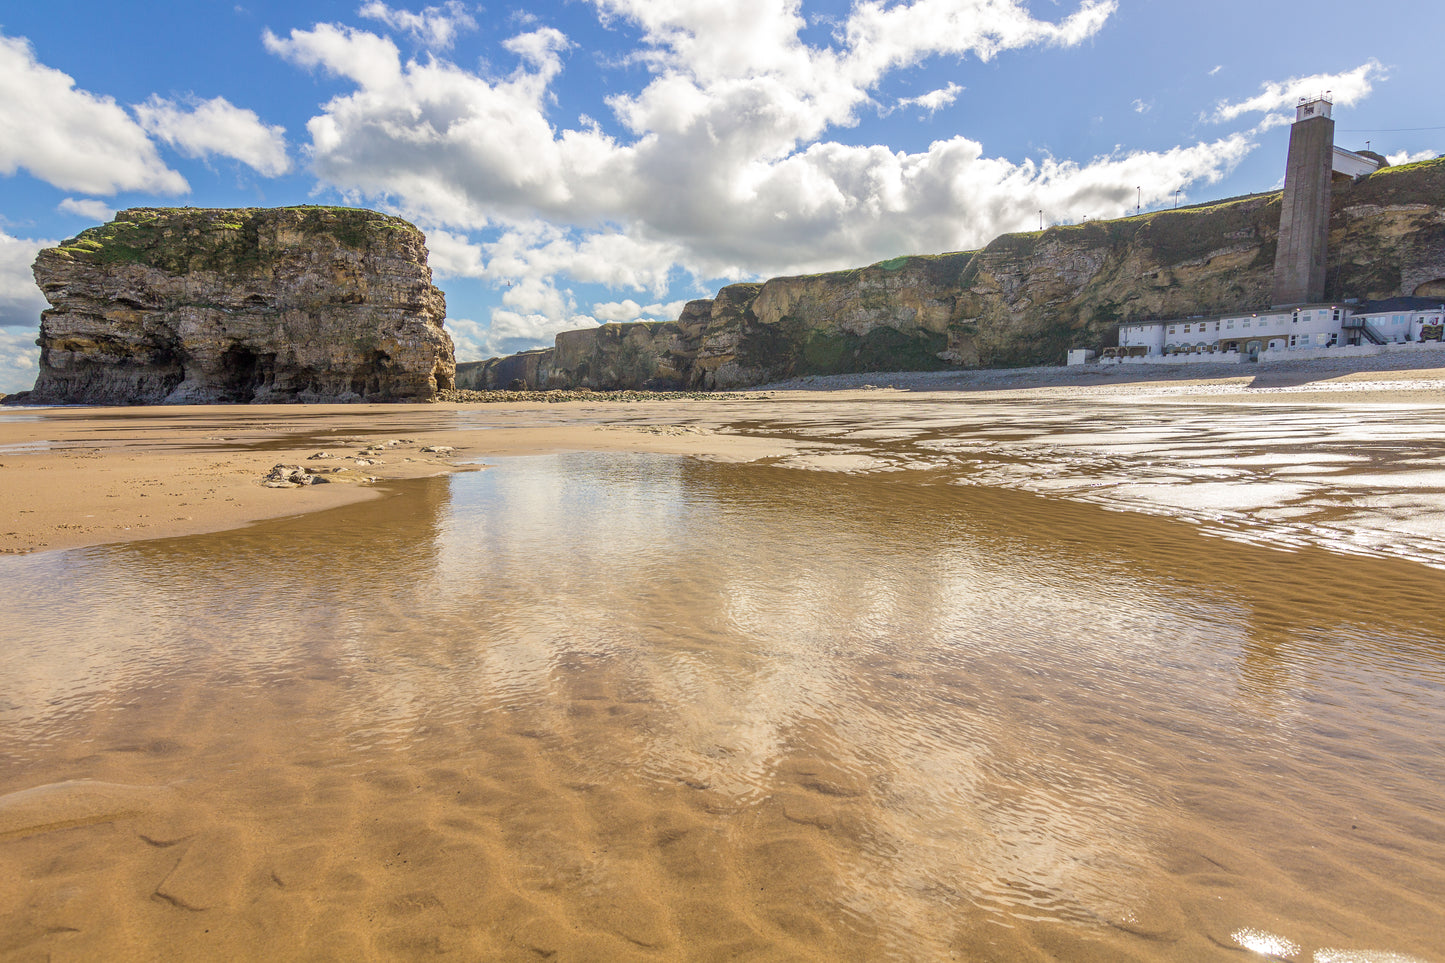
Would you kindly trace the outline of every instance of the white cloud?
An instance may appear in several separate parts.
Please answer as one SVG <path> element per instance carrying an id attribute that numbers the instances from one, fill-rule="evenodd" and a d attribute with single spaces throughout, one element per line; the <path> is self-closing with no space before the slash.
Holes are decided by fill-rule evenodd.
<path id="1" fill-rule="evenodd" d="M 1146 113 L 1152 109 L 1152 102 L 1146 102 L 1141 99 L 1135 99 L 1132 103 L 1132 107 L 1136 113 L 1142 114 Z"/>
<path id="2" fill-rule="evenodd" d="M 78 216 L 97 222 L 109 222 L 113 217 L 116 209 L 106 201 L 95 199 L 79 199 L 67 197 L 57 205 L 57 211 Z"/>
<path id="3" fill-rule="evenodd" d="M 516 60 L 511 74 L 480 74 L 434 56 L 404 61 L 390 39 L 330 23 L 265 39 L 268 49 L 296 65 L 350 79 L 355 87 L 331 99 L 309 123 L 311 166 L 322 182 L 352 200 L 381 202 L 426 226 L 437 273 L 507 285 L 488 346 L 540 338 L 596 319 L 581 313 L 564 284 L 574 281 L 662 298 L 678 280 L 732 278 L 846 267 L 909 252 L 973 249 L 1005 231 L 1032 229 L 1042 208 L 1051 222 L 1120 214 L 1134 205 L 1136 186 L 1148 203 L 1173 203 L 1174 190 L 1222 178 L 1254 145 L 1244 133 L 1161 152 L 1117 153 L 1082 162 L 989 158 L 979 142 L 959 135 L 912 153 L 832 141 L 828 129 L 853 124 L 888 73 L 938 55 L 987 59 L 1010 49 L 1078 43 L 1096 34 L 1115 9 L 1114 3 L 1084 2 L 1058 22 L 1035 19 L 1018 0 L 918 0 L 902 3 L 860 2 L 837 28 L 832 46 L 805 44 L 798 0 L 591 0 L 605 20 L 627 20 L 643 37 L 634 60 L 651 72 L 646 85 L 607 99 L 626 136 L 613 135 L 586 118 L 570 129 L 552 122 L 553 87 L 571 43 L 555 29 L 534 28 L 504 43 Z M 950 103 L 962 89 L 954 84 L 910 100 L 927 110 Z M 618 318 L 646 298 L 599 302 L 595 317 Z"/>
<path id="4" fill-rule="evenodd" d="M 481 342 L 482 358 L 506 355 L 532 346 L 552 344 L 558 332 L 591 328 L 599 322 L 589 315 L 570 314 L 559 317 L 533 312 L 521 312 L 506 308 L 492 310 L 490 324 L 485 339 Z"/>
<path id="5" fill-rule="evenodd" d="M 39 249 L 55 245 L 55 241 L 15 238 L 0 230 L 0 393 L 8 394 L 32 388 L 38 372 L 39 349 L 34 343 L 38 334 L 40 313 L 48 305 L 33 279 L 30 267 Z"/>
<path id="6" fill-rule="evenodd" d="M 917 106 L 926 110 L 931 114 L 946 106 L 953 104 L 964 88 L 951 82 L 946 87 L 937 89 L 916 97 L 900 99 L 897 103 L 897 107 Z"/>
<path id="7" fill-rule="evenodd" d="M 844 28 L 855 73 L 871 82 L 891 69 L 909 66 L 932 54 L 974 55 L 986 61 L 1003 51 L 1038 44 L 1073 46 L 1096 34 L 1117 8 L 1115 0 L 1085 0 L 1076 12 L 1058 23 L 1034 19 L 1022 4 L 1000 0 L 921 0 L 888 6 L 881 0 L 869 0 L 855 5 Z"/>
<path id="8" fill-rule="evenodd" d="M 464 235 L 433 228 L 425 231 L 428 251 L 428 263 L 436 276 L 458 278 L 483 278 L 487 276 L 484 258 L 485 254 L 481 246 L 468 240 Z"/>
<path id="9" fill-rule="evenodd" d="M 631 299 L 625 299 L 619 302 L 598 302 L 592 306 L 592 315 L 603 322 L 627 322 L 643 320 L 658 321 L 671 321 L 676 319 L 688 301 L 682 300 L 665 303 L 655 303 L 644 306 Z"/>
<path id="10" fill-rule="evenodd" d="M 543 221 L 537 220 L 505 226 L 493 240 L 475 243 L 462 234 L 435 228 L 427 230 L 430 266 L 440 276 L 477 278 L 497 282 L 540 279 L 562 274 L 580 282 L 631 290 L 649 290 L 661 295 L 668 287 L 672 266 L 686 253 L 675 244 L 640 239 L 619 231 L 571 231 Z"/>
<path id="11" fill-rule="evenodd" d="M 357 12 L 360 16 L 383 23 L 392 28 L 409 34 L 416 42 L 438 51 L 450 48 L 459 34 L 477 27 L 476 21 L 459 0 L 449 0 L 439 6 L 427 6 L 419 13 L 389 7 L 378 0 L 373 0 L 364 4 Z"/>
<path id="12" fill-rule="evenodd" d="M 592 125 L 557 131 L 549 121 L 550 89 L 568 42 L 556 30 L 536 29 L 506 42 L 521 64 L 508 78 L 489 79 L 438 59 L 402 63 L 389 40 L 327 23 L 266 41 L 269 49 L 294 63 L 354 79 L 357 89 L 330 101 L 310 124 L 314 171 L 348 196 L 389 199 L 410 216 L 448 231 L 540 219 L 583 229 L 585 237 L 537 237 L 523 266 L 506 250 L 443 253 L 437 269 L 499 279 L 556 269 L 580 280 L 660 291 L 674 263 L 699 276 L 728 277 L 759 271 L 856 263 L 904 250 L 983 243 L 994 229 L 1023 227 L 1035 198 L 1023 198 L 1010 221 L 1006 204 L 981 192 L 1030 179 L 1032 167 L 982 159 L 979 145 L 965 140 L 939 142 L 924 154 L 895 155 L 887 150 L 816 141 L 829 124 L 850 124 L 885 72 L 938 53 L 984 57 L 1031 44 L 1069 44 L 1091 37 L 1114 10 L 1114 3 L 1086 2 L 1058 23 L 1034 19 L 1021 4 L 1007 0 L 920 0 L 904 5 L 859 4 L 839 31 L 840 47 L 814 48 L 801 42 L 802 21 L 792 0 L 743 0 L 728 4 L 650 0 L 594 0 L 605 17 L 627 18 L 643 31 L 643 59 L 655 76 L 639 93 L 614 95 L 609 104 L 636 138 L 623 144 Z M 960 89 L 954 84 L 919 99 L 926 106 L 946 103 Z M 1045 178 L 1066 176 L 1052 167 Z"/>
<path id="13" fill-rule="evenodd" d="M 543 30 L 512 39 L 511 47 L 525 62 L 509 79 L 492 82 L 439 59 L 403 64 L 392 42 L 365 32 L 323 24 L 310 31 L 293 31 L 288 39 L 265 35 L 267 48 L 299 66 L 322 69 L 356 82 L 356 92 L 334 98 L 310 122 L 312 169 L 324 182 L 365 197 L 396 197 L 407 212 L 438 226 L 482 227 L 494 215 L 570 214 L 576 200 L 571 191 L 579 174 L 594 174 L 594 160 L 609 158 L 615 147 L 601 133 L 567 131 L 558 139 L 546 117 L 547 86 L 561 66 L 557 51 L 563 38 L 556 31 Z"/>
<path id="14" fill-rule="evenodd" d="M 56 245 L 56 241 L 15 238 L 0 230 L 0 325 L 9 326 L 22 325 L 38 330 L 40 311 L 48 306 L 34 280 L 31 267 L 40 249 Z"/>
<path id="15" fill-rule="evenodd" d="M 1428 150 L 1413 152 L 1403 150 L 1385 156 L 1390 165 L 1400 165 L 1425 160 L 1433 159 L 1442 155 L 1440 151 L 1434 150 Z"/>
<path id="16" fill-rule="evenodd" d="M 332 24 L 320 24 L 308 31 L 293 29 L 287 38 L 278 37 L 268 29 L 263 32 L 263 44 L 267 50 L 298 66 L 309 69 L 320 67 L 332 75 L 349 79 L 364 87 L 383 87 L 394 83 L 399 79 L 401 71 L 400 55 L 394 43 L 369 32 Z"/>
<path id="17" fill-rule="evenodd" d="M 163 194 L 183 194 L 190 189 L 183 176 L 167 167 L 143 129 L 111 97 L 101 97 L 75 87 L 74 78 L 38 62 L 27 40 L 0 36 L 0 174 L 9 175 L 21 169 L 58 188 L 105 196 L 123 190 L 140 190 Z"/>
<path id="18" fill-rule="evenodd" d="M 1373 91 L 1373 82 L 1385 78 L 1387 70 L 1377 61 L 1373 59 L 1351 70 L 1340 73 L 1325 73 L 1293 78 L 1280 82 L 1269 82 L 1262 85 L 1260 93 L 1239 102 L 1222 101 L 1215 108 L 1213 119 L 1218 122 L 1231 121 L 1247 113 L 1264 113 L 1292 107 L 1302 98 L 1312 98 L 1329 93 L 1331 101 L 1338 106 L 1350 106 L 1368 96 Z M 1293 118 L 1286 116 L 1286 122 Z"/>
<path id="19" fill-rule="evenodd" d="M 1207 71 L 1207 75 L 1212 77 L 1217 75 L 1223 68 L 1223 65 L 1217 65 Z"/>
<path id="20" fill-rule="evenodd" d="M 469 319 L 447 317 L 444 325 L 453 342 L 457 362 L 484 360 L 502 353 L 491 349 L 489 342 L 490 334 L 489 327 Z"/>
<path id="21" fill-rule="evenodd" d="M 185 110 L 175 102 L 154 96 L 133 108 L 142 127 L 149 133 L 167 142 L 187 156 L 198 159 L 219 156 L 235 159 L 251 167 L 264 176 L 273 177 L 287 173 L 292 165 L 287 153 L 284 126 L 264 124 L 254 111 L 234 106 L 221 96 L 205 101 L 192 101 Z"/>
<path id="22" fill-rule="evenodd" d="M 38 325 L 28 328 L 0 326 L 0 394 L 12 394 L 33 388 L 39 370 L 39 349 L 35 342 L 38 331 Z"/>
<path id="23" fill-rule="evenodd" d="M 589 233 L 578 237 L 558 236 L 552 228 L 542 241 L 535 230 L 529 234 L 509 233 L 492 248 L 491 273 L 498 276 L 547 276 L 561 273 L 581 282 L 601 284 L 613 289 L 646 290 L 659 295 L 667 291 L 671 265 L 686 255 L 676 244 L 646 240 L 618 232 Z"/>

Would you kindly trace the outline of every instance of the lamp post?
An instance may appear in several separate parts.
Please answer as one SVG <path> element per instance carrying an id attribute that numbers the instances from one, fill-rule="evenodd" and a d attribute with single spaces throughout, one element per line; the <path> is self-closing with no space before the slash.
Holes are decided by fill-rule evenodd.
<path id="1" fill-rule="evenodd" d="M 1139 185 L 1136 189 L 1136 214 L 1140 213 L 1142 209 L 1142 187 Z"/>
<path id="2" fill-rule="evenodd" d="M 1042 231 L 1043 229 L 1043 221 L 1042 212 L 1041 208 L 1038 212 L 1039 216 L 1039 230 Z"/>
<path id="3" fill-rule="evenodd" d="M 1179 196 L 1182 189 L 1178 189 L 1174 192 L 1175 200 L 1175 204 L 1174 206 L 1177 210 L 1179 200 Z"/>

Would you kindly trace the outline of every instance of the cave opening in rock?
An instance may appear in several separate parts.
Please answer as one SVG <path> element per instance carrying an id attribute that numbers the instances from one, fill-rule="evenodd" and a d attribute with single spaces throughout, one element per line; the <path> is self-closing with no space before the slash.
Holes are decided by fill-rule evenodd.
<path id="1" fill-rule="evenodd" d="M 228 403 L 247 403 L 255 399 L 262 389 L 274 380 L 275 354 L 260 354 L 245 346 L 233 343 L 221 356 L 222 365 L 220 390 L 223 400 Z"/>
<path id="2" fill-rule="evenodd" d="M 364 398 L 380 395 L 385 396 L 390 394 L 395 377 L 395 363 L 388 353 L 377 348 L 367 353 L 365 360 L 352 377 L 351 391 Z"/>

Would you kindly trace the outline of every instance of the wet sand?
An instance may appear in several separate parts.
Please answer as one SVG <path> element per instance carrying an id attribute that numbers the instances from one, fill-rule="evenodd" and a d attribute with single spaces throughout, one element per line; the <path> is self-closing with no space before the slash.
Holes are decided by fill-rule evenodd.
<path id="1" fill-rule="evenodd" d="M 485 456 L 599 448 L 684 454 L 706 452 L 722 457 L 746 459 L 774 448 L 741 438 L 720 445 L 712 433 L 667 430 L 675 409 L 665 405 L 566 405 L 563 415 L 552 405 L 459 406 L 439 405 L 237 406 L 0 409 L 0 483 L 5 493 L 0 555 L 226 530 L 255 521 L 328 509 L 378 497 L 389 482 L 465 470 Z M 262 480 L 277 463 L 339 470 L 322 483 L 288 489 L 267 488 Z M 613 421 L 647 428 L 657 422 L 662 427 L 622 435 L 607 429 Z M 711 422 L 728 416 L 725 408 L 713 410 Z M 427 453 L 426 448 L 449 447 L 451 452 Z M 311 461 L 320 452 L 333 457 Z"/>
<path id="2" fill-rule="evenodd" d="M 396 483 L 389 498 L 223 532 L 0 560 L 0 959 L 878 960 L 1204 960 L 1274 946 L 1275 958 L 1327 963 L 1410 963 L 1439 959 L 1445 860 L 1442 574 L 1406 562 L 1236 544 L 1182 523 L 989 486 L 959 488 L 935 471 L 860 474 L 597 452 L 502 459 L 491 470 Z"/>
<path id="3" fill-rule="evenodd" d="M 637 404 L 51 410 L 0 413 L 11 555 L 0 570 L 0 959 L 762 959 L 1193 960 L 1253 953 L 1315 963 L 1416 963 L 1445 954 L 1445 742 L 1445 397 L 1435 370 L 1311 371 L 1260 384 L 1195 377 L 1101 385 L 1055 370 L 940 392 L 938 376 L 763 391 L 717 401 Z M 278 491 L 258 482 L 273 463 L 329 465 L 380 450 L 356 480 Z"/>
<path id="4" fill-rule="evenodd" d="M 1147 404 L 1205 400 L 1231 404 L 1299 404 L 1445 406 L 1445 367 L 1423 367 L 1409 356 L 1395 355 L 1344 362 L 1321 361 L 1279 364 L 1241 375 L 1238 366 L 1016 369 L 978 372 L 886 373 L 800 379 L 717 401 L 472 405 L 236 406 L 0 409 L 0 484 L 6 492 L 0 555 L 230 529 L 250 522 L 330 508 L 375 497 L 388 481 L 445 473 L 493 456 L 568 450 L 614 450 L 693 455 L 749 462 L 788 453 L 790 442 L 731 432 L 728 426 L 805 405 L 827 404 L 843 411 L 905 396 L 910 400 L 1077 401 L 1082 399 Z M 273 490 L 260 482 L 277 463 L 343 468 L 325 484 Z M 369 445 L 391 446 L 365 466 L 355 462 Z M 319 451 L 335 455 L 335 461 L 307 461 Z M 423 453 L 422 447 L 453 447 L 451 453 Z"/>

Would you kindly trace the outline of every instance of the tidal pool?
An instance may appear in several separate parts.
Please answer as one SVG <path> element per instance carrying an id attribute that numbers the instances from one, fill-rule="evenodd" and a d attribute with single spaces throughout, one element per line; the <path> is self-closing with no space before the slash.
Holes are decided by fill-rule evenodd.
<path id="1" fill-rule="evenodd" d="M 404 484 L 382 501 L 222 533 L 0 560 L 0 959 L 389 958 L 447 954 L 459 959 L 1194 960 L 1257 954 L 1313 961 L 1441 959 L 1445 941 L 1445 573 L 1414 562 L 1293 547 L 1227 539 L 1178 520 L 971 481 L 946 465 L 864 475 L 642 455 L 576 453 L 497 460 L 481 472 Z"/>

